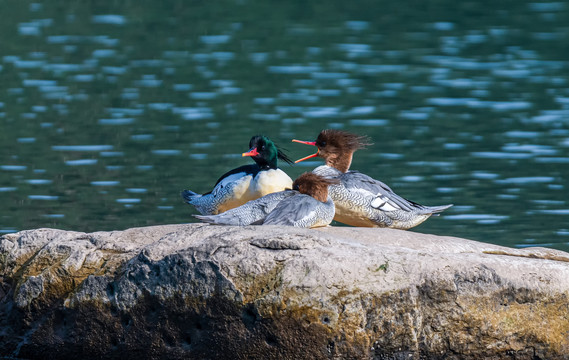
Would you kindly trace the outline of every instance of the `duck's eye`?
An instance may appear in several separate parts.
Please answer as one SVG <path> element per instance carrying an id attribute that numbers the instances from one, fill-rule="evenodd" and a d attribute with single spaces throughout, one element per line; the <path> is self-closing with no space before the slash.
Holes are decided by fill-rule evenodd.
<path id="1" fill-rule="evenodd" d="M 327 146 L 326 145 L 326 141 L 322 141 L 321 143 L 321 147 Z"/>
<path id="2" fill-rule="evenodd" d="M 295 184 L 295 186 L 294 184 L 292 189 L 298 191 L 299 191 L 299 186 Z"/>
<path id="3" fill-rule="evenodd" d="M 265 146 L 264 144 L 261 148 L 262 152 L 263 151 L 265 150 Z"/>

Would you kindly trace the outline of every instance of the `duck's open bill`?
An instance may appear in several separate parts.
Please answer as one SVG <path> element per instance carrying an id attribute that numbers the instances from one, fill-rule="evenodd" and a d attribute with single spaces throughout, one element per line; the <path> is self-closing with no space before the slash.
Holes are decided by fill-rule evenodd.
<path id="1" fill-rule="evenodd" d="M 318 150 L 317 152 L 313 154 L 297 160 L 294 162 L 296 163 L 306 160 L 310 158 L 312 158 L 318 156 Z"/>
<path id="2" fill-rule="evenodd" d="M 253 148 L 248 151 L 249 152 L 242 153 L 242 157 L 249 156 L 258 156 L 259 154 L 256 148 Z"/>
<path id="3" fill-rule="evenodd" d="M 309 145 L 316 146 L 316 142 L 303 141 L 294 139 L 293 138 L 292 142 L 295 142 Z M 293 163 L 297 163 L 308 159 L 314 157 L 318 156 L 319 150 L 316 153 L 300 159 L 297 160 Z"/>

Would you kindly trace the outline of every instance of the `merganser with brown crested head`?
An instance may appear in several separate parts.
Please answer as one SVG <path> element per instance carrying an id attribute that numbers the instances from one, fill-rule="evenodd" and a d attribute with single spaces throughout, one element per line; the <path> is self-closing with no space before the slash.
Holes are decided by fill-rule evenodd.
<path id="1" fill-rule="evenodd" d="M 331 179 L 312 173 L 304 173 L 294 181 L 292 189 L 270 194 L 218 215 L 205 216 L 193 215 L 204 222 L 223 225 L 282 225 L 307 228 L 325 226 L 331 223 L 334 217 L 335 211 L 334 203 L 328 193 L 328 185 L 339 184 L 339 179 Z"/>
<path id="2" fill-rule="evenodd" d="M 316 153 L 296 161 L 296 163 L 317 156 L 322 157 L 326 164 L 313 169 L 314 173 L 330 178 L 336 178 L 340 180 L 340 184 L 330 186 L 329 191 L 336 207 L 335 221 L 354 226 L 373 227 L 386 227 L 400 229 L 409 229 L 422 223 L 431 216 L 436 215 L 453 205 L 447 205 L 430 207 L 421 205 L 403 198 L 395 193 L 389 186 L 362 173 L 349 170 L 354 152 L 368 145 L 366 137 L 339 130 L 327 129 L 320 132 L 316 140 L 312 142 L 295 140 L 291 141 L 315 146 L 319 149 Z"/>
<path id="3" fill-rule="evenodd" d="M 250 150 L 241 156 L 251 156 L 255 164 L 241 166 L 222 175 L 217 181 L 213 189 L 209 192 L 201 195 L 189 190 L 184 190 L 181 194 L 187 203 L 193 205 L 201 214 L 206 215 L 218 214 L 237 207 L 257 198 L 292 187 L 292 179 L 283 171 L 276 166 L 279 159 L 291 164 L 292 160 L 266 136 L 258 135 L 252 137 L 249 144 Z"/>

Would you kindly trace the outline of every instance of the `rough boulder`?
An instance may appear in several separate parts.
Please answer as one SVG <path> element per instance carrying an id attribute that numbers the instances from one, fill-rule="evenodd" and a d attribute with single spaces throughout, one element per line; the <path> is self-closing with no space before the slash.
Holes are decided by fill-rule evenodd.
<path id="1" fill-rule="evenodd" d="M 183 224 L 130 229 L 123 231 L 86 233 L 47 229 L 25 231 L 0 237 L 0 357 L 32 359 L 75 359 L 79 358 L 138 359 L 154 358 L 175 359 L 556 359 L 569 357 L 569 253 L 544 248 L 514 249 L 462 239 L 387 229 L 329 227 L 318 230 L 266 226 L 228 227 L 199 224 Z"/>

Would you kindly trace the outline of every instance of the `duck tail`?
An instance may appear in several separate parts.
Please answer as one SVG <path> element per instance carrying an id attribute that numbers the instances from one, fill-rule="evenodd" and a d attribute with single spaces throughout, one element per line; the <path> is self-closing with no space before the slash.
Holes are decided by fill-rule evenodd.
<path id="1" fill-rule="evenodd" d="M 201 194 L 198 194 L 190 190 L 183 190 L 181 193 L 181 195 L 185 202 L 189 204 L 193 204 L 193 201 L 202 196 Z"/>
<path id="2" fill-rule="evenodd" d="M 216 222 L 216 218 L 214 216 L 200 215 L 193 215 L 193 216 L 201 221 L 201 222 L 213 224 L 219 224 Z"/>
<path id="3" fill-rule="evenodd" d="M 446 205 L 436 206 L 432 206 L 426 207 L 426 211 L 427 210 L 434 216 L 439 216 L 441 212 L 453 206 L 453 204 L 448 204 Z"/>

